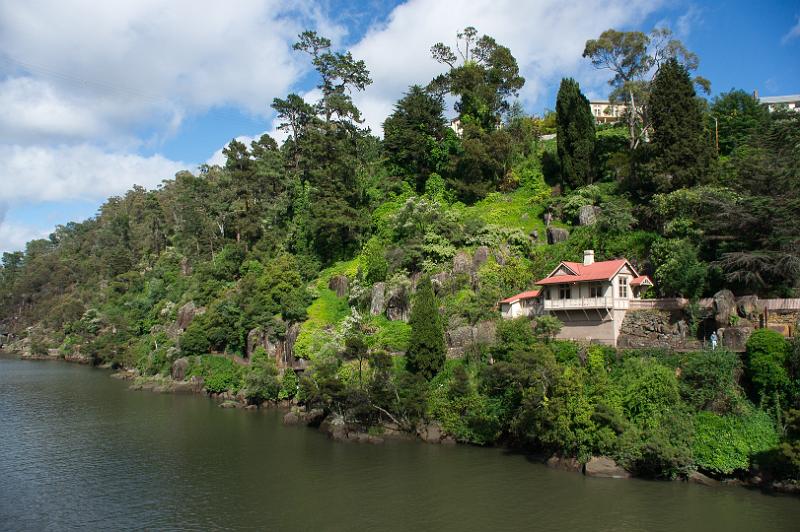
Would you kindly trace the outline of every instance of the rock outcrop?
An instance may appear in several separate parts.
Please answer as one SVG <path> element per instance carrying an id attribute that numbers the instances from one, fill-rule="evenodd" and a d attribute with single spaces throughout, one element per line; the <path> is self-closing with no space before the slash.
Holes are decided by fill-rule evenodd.
<path id="1" fill-rule="evenodd" d="M 386 299 L 386 315 L 391 320 L 399 320 L 407 322 L 410 317 L 410 294 L 404 285 L 398 285 L 387 290 Z"/>
<path id="2" fill-rule="evenodd" d="M 735 296 L 730 290 L 724 289 L 714 294 L 712 301 L 712 309 L 715 322 L 717 328 L 727 327 L 731 325 L 731 317 L 737 315 L 737 306 Z"/>
<path id="3" fill-rule="evenodd" d="M 343 275 L 337 275 L 330 278 L 329 282 L 328 287 L 336 293 L 337 297 L 347 297 L 349 290 L 349 281 L 347 277 Z"/>
<path id="4" fill-rule="evenodd" d="M 586 476 L 602 478 L 628 478 L 632 475 L 626 470 L 620 466 L 612 459 L 608 457 L 601 456 L 599 457 L 593 457 L 584 465 L 584 473 Z"/>
<path id="5" fill-rule="evenodd" d="M 597 218 L 600 212 L 600 208 L 592 205 L 585 205 L 580 208 L 579 213 L 579 224 L 582 226 L 586 226 L 595 224 L 597 222 Z"/>
<path id="6" fill-rule="evenodd" d="M 742 352 L 746 351 L 746 343 L 753 331 L 753 328 L 749 326 L 737 326 L 735 327 L 726 327 L 719 329 L 720 335 L 721 345 L 728 350 L 736 352 Z"/>
<path id="7" fill-rule="evenodd" d="M 171 369 L 171 376 L 174 380 L 179 381 L 185 380 L 186 374 L 189 367 L 189 359 L 185 357 L 182 357 L 173 362 Z"/>
<path id="8" fill-rule="evenodd" d="M 470 273 L 472 266 L 472 259 L 468 253 L 464 251 L 460 251 L 453 257 L 453 265 L 452 270 L 454 274 L 459 274 Z"/>
<path id="9" fill-rule="evenodd" d="M 384 313 L 386 306 L 385 293 L 386 285 L 382 282 L 378 282 L 373 285 L 371 297 L 370 310 L 370 314 L 374 316 L 380 315 Z"/>
<path id="10" fill-rule="evenodd" d="M 495 322 L 489 321 L 484 321 L 472 326 L 467 325 L 454 328 L 446 331 L 447 353 L 447 357 L 455 359 L 462 358 L 468 348 L 476 344 L 490 344 L 494 342 L 496 331 L 496 326 Z"/>
<path id="11" fill-rule="evenodd" d="M 554 244 L 565 241 L 569 238 L 569 231 L 566 229 L 549 226 L 547 229 L 547 240 L 548 244 Z"/>
<path id="12" fill-rule="evenodd" d="M 475 251 L 472 260 L 472 268 L 473 272 L 477 272 L 488 260 L 490 253 L 490 249 L 486 246 L 479 246 Z"/>

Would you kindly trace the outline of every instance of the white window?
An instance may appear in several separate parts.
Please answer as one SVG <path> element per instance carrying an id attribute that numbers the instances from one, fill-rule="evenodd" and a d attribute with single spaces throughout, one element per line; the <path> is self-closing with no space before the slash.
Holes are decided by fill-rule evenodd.
<path id="1" fill-rule="evenodd" d="M 619 280 L 619 297 L 622 298 L 627 298 L 628 296 L 628 278 L 626 277 L 620 277 Z"/>

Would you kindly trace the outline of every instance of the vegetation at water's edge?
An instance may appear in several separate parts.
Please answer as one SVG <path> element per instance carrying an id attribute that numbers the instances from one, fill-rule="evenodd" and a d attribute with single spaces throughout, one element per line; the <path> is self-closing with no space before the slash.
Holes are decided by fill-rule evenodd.
<path id="1" fill-rule="evenodd" d="M 469 42 L 461 59 L 441 42 L 431 50 L 444 71 L 426 86 L 411 86 L 385 122 L 383 140 L 361 127 L 361 116 L 350 95 L 372 83 L 366 65 L 311 31 L 301 35 L 296 50 L 308 54 L 319 75 L 319 100 L 310 104 L 294 93 L 271 102 L 287 138 L 281 145 L 266 135 L 248 145 L 234 140 L 224 149 L 225 166 L 204 166 L 197 175 L 184 170 L 154 191 L 137 188 L 107 201 L 94 219 L 58 227 L 49 239 L 29 241 L 24 252 L 4 254 L 0 274 L 0 324 L 26 340 L 32 353 L 43 354 L 54 348 L 65 355 L 137 370 L 140 375 L 164 379 L 181 359 L 187 378 L 202 378 L 207 391 L 237 393 L 252 403 L 289 399 L 339 415 L 365 430 L 391 421 L 409 430 L 436 419 L 455 440 L 482 445 L 506 444 L 580 459 L 606 454 L 638 474 L 669 479 L 699 469 L 713 475 L 742 475 L 756 465 L 774 478 L 797 478 L 800 465 L 800 345 L 769 331 L 756 331 L 743 358 L 727 352 L 629 352 L 553 340 L 558 322 L 499 321 L 498 300 L 528 288 L 562 260 L 581 260 L 583 249 L 594 249 L 598 261 L 623 256 L 656 281 L 655 294 L 696 299 L 724 289 L 764 296 L 797 297 L 800 280 L 800 178 L 800 114 L 767 110 L 740 90 L 707 101 L 694 91 L 707 82 L 694 75 L 699 60 L 668 34 L 608 31 L 586 44 L 585 56 L 598 68 L 611 67 L 612 99 L 641 102 L 616 124 L 595 126 L 578 83 L 564 79 L 554 114 L 530 117 L 514 99 L 524 82 L 510 49 L 468 27 L 458 37 Z M 498 328 L 495 344 L 474 343 L 459 360 L 446 360 L 446 336 L 488 325 Z M 296 336 L 292 353 L 306 364 L 302 376 L 276 364 L 275 353 Z M 546 245 L 545 212 L 553 216 L 552 228 L 569 231 L 566 240 Z M 449 127 L 443 110 L 446 94 L 454 99 L 459 132 Z M 709 125 L 719 123 L 718 150 Z"/>

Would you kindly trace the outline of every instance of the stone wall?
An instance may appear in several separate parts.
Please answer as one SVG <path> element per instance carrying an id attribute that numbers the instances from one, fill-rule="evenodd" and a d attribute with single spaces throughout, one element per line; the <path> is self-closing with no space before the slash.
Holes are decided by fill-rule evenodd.
<path id="1" fill-rule="evenodd" d="M 781 333 L 785 336 L 793 336 L 797 335 L 798 326 L 800 325 L 800 311 L 796 310 L 771 310 L 767 314 L 766 326 Z"/>
<path id="2" fill-rule="evenodd" d="M 488 345 L 494 343 L 496 332 L 496 326 L 495 322 L 490 321 L 478 322 L 475 326 L 464 326 L 446 331 L 447 353 L 447 358 L 463 358 L 468 349 L 478 344 Z"/>
<path id="3" fill-rule="evenodd" d="M 700 347 L 699 342 L 690 335 L 689 328 L 685 320 L 668 312 L 659 310 L 638 310 L 626 312 L 618 340 L 618 348 L 653 348 L 690 349 Z"/>

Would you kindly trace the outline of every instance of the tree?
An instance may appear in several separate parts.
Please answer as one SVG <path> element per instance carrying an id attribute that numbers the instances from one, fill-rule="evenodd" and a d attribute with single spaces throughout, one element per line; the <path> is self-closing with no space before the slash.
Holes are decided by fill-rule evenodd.
<path id="1" fill-rule="evenodd" d="M 463 63 L 458 64 L 458 58 L 451 48 L 440 42 L 431 47 L 431 54 L 435 60 L 450 67 L 448 72 L 434 79 L 431 85 L 432 91 L 449 92 L 459 97 L 455 105 L 461 123 L 474 122 L 486 131 L 494 130 L 500 123 L 502 114 L 508 111 L 510 107 L 508 97 L 516 94 L 526 81 L 519 74 L 519 69 L 515 59 L 508 48 L 499 44 L 491 37 L 484 35 L 479 38 L 475 27 L 468 27 L 457 34 L 459 41 L 456 48 Z"/>
<path id="2" fill-rule="evenodd" d="M 384 149 L 387 154 L 389 163 L 421 193 L 425 188 L 425 183 L 429 175 L 436 170 L 439 163 L 435 155 L 436 147 L 446 136 L 447 127 L 443 113 L 443 106 L 441 98 L 434 97 L 418 85 L 414 85 L 397 103 L 393 112 L 384 123 Z"/>
<path id="3" fill-rule="evenodd" d="M 550 342 L 561 330 L 564 324 L 557 318 L 550 315 L 544 315 L 537 318 L 534 328 L 534 334 L 538 337 L 543 339 L 547 342 Z"/>
<path id="4" fill-rule="evenodd" d="M 745 146 L 754 134 L 766 126 L 769 121 L 769 112 L 765 106 L 761 105 L 754 96 L 741 90 L 733 90 L 715 97 L 710 109 L 710 116 L 718 121 L 719 155 L 730 155 L 734 150 Z"/>
<path id="5" fill-rule="evenodd" d="M 591 184 L 594 177 L 593 160 L 595 141 L 595 126 L 588 99 L 582 94 L 578 83 L 571 78 L 564 78 L 561 82 L 556 102 L 557 140 L 557 151 L 560 163 L 562 180 L 574 188 Z"/>
<path id="6" fill-rule="evenodd" d="M 747 362 L 746 367 L 748 376 L 756 396 L 763 402 L 772 403 L 777 409 L 781 406 L 783 397 L 790 382 L 786 364 L 789 353 L 789 347 L 788 343 L 781 334 L 770 329 L 757 329 L 750 337 L 747 342 Z"/>
<path id="7" fill-rule="evenodd" d="M 652 72 L 668 59 L 673 58 L 680 60 L 688 70 L 695 70 L 699 63 L 697 56 L 685 48 L 681 42 L 673 38 L 669 29 L 653 29 L 649 35 L 639 32 L 622 32 L 612 29 L 606 30 L 596 39 L 586 41 L 583 57 L 589 59 L 595 68 L 609 70 L 614 74 L 609 83 L 614 89 L 609 97 L 611 101 L 625 102 L 627 106 L 627 115 L 629 130 L 629 149 L 634 150 L 646 139 L 651 126 L 646 107 L 649 95 Z M 696 77 L 694 81 L 708 92 L 710 84 L 704 78 Z"/>
<path id="8" fill-rule="evenodd" d="M 704 287 L 707 273 L 707 266 L 698 260 L 697 249 L 690 241 L 683 239 L 660 239 L 654 243 L 651 249 L 651 261 L 655 267 L 654 278 L 657 289 L 661 295 L 667 297 L 678 296 L 692 299 L 700 296 Z"/>
<path id="9" fill-rule="evenodd" d="M 430 278 L 426 276 L 419 282 L 415 296 L 410 319 L 411 333 L 408 350 L 406 355 L 408 368 L 413 372 L 421 375 L 428 379 L 433 378 L 444 366 L 446 356 L 443 325 L 439 312 L 437 299 L 434 293 Z"/>
<path id="10" fill-rule="evenodd" d="M 663 192 L 693 186 L 703 181 L 709 171 L 713 156 L 712 147 L 705 127 L 701 109 L 690 78 L 687 69 L 672 57 L 661 66 L 652 84 L 652 91 L 648 107 L 653 126 L 652 147 L 655 159 L 655 166 L 660 174 L 659 187 Z"/>

